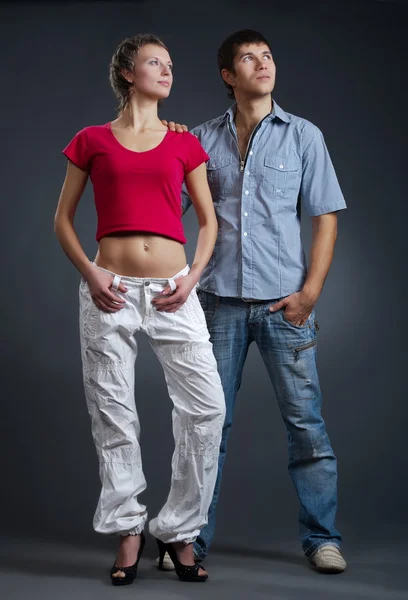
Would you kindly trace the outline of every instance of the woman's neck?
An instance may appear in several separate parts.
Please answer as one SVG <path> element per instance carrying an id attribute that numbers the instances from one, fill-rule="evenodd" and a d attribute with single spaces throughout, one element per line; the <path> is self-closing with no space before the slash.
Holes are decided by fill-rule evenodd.
<path id="1" fill-rule="evenodd" d="M 124 128 L 133 130 L 135 132 L 141 132 L 150 129 L 165 129 L 160 120 L 157 113 L 158 109 L 158 101 L 145 97 L 143 98 L 133 95 L 125 108 L 116 120 L 114 121 L 117 126 Z"/>

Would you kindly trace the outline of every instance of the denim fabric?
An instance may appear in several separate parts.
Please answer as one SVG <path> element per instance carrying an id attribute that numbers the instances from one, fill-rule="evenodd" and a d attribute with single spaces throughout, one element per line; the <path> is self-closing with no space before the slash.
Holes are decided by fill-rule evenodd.
<path id="1" fill-rule="evenodd" d="M 274 388 L 287 433 L 288 447 L 288 469 L 300 502 L 299 526 L 301 543 L 305 553 L 308 557 L 320 546 L 330 543 L 339 546 L 341 537 L 335 526 L 337 487 L 337 462 L 329 440 L 321 413 L 322 398 L 316 365 L 316 348 L 317 337 L 314 310 L 304 326 L 296 326 L 287 321 L 282 310 L 270 314 L 269 307 L 274 300 L 256 303 L 247 303 L 239 299 L 218 297 L 200 290 L 198 294 L 205 314 L 224 392 L 226 404 L 226 416 L 222 437 L 218 466 L 218 472 L 213 499 L 209 511 L 207 526 L 202 529 L 194 545 L 195 554 L 201 558 L 206 556 L 214 536 L 215 528 L 215 516 L 227 446 L 228 437 L 231 429 L 236 395 L 240 387 L 242 373 L 249 346 L 254 341 L 257 345 Z"/>

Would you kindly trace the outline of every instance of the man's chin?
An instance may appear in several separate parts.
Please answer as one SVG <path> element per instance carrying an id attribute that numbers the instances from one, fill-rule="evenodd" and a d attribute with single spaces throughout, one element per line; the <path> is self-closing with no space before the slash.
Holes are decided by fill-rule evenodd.
<path id="1" fill-rule="evenodd" d="M 273 91 L 274 87 L 273 85 L 269 85 L 268 87 L 264 86 L 261 88 L 257 86 L 257 87 L 247 91 L 247 97 L 248 97 L 255 100 L 258 99 L 263 99 L 267 97 L 270 97 Z"/>

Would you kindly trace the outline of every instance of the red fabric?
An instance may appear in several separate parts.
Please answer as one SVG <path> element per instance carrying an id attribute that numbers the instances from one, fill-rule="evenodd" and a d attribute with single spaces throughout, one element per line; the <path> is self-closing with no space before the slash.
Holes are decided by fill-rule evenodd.
<path id="1" fill-rule="evenodd" d="M 126 231 L 142 231 L 165 236 L 183 243 L 186 243 L 181 218 L 181 190 L 185 175 L 209 159 L 197 138 L 188 132 L 180 133 L 168 131 L 164 139 L 155 149 L 140 153 L 129 150 L 120 144 L 112 132 L 110 122 L 104 125 L 87 127 L 79 131 L 63 151 L 64 155 L 81 169 L 88 171 L 93 185 L 94 197 L 98 220 L 96 239 L 98 241 L 107 234 Z"/>

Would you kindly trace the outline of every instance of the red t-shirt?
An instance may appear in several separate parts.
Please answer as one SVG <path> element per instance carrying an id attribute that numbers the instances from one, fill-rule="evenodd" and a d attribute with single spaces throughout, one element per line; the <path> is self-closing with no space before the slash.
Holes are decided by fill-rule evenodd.
<path id="1" fill-rule="evenodd" d="M 80 168 L 89 172 L 94 191 L 94 197 L 98 220 L 96 239 L 98 241 L 107 234 L 126 231 L 142 231 L 165 236 L 182 243 L 186 243 L 181 218 L 181 190 L 185 175 L 209 159 L 197 138 L 188 132 L 180 133 L 168 131 L 159 146 L 145 152 L 136 152 L 128 149 L 121 145 L 112 132 L 110 122 L 104 125 L 87 127 L 79 131 L 63 151 L 64 155 Z"/>

